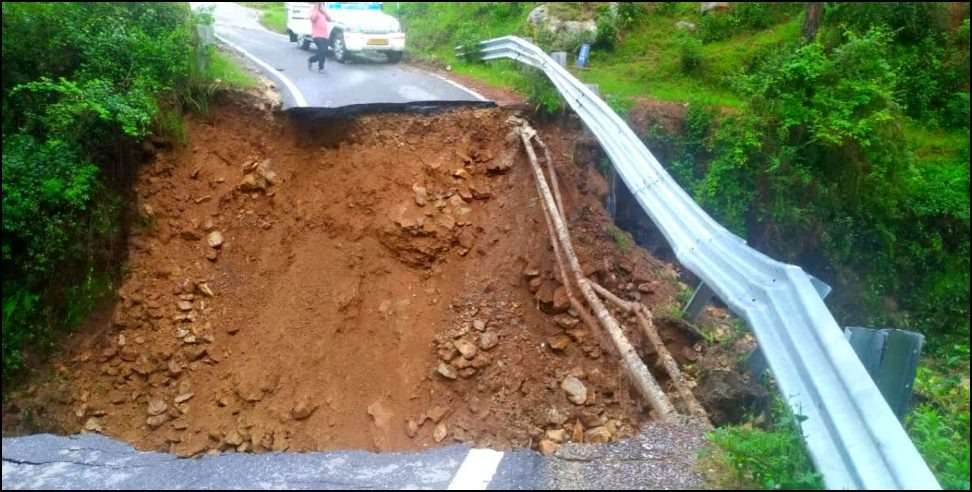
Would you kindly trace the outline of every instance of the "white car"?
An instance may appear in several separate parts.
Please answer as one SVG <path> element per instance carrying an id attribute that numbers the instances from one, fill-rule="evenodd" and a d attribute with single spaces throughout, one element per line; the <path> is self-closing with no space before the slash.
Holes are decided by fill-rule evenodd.
<path id="1" fill-rule="evenodd" d="M 394 17 L 382 12 L 382 2 L 325 2 L 325 10 L 331 19 L 328 36 L 330 48 L 336 60 L 343 63 L 347 60 L 350 54 L 365 52 L 383 52 L 391 63 L 397 62 L 401 60 L 405 47 L 405 35 L 398 20 Z M 314 4 L 305 2 L 286 2 L 287 28 L 290 41 L 298 43 L 299 48 L 308 49 L 312 44 L 310 14 Z"/>

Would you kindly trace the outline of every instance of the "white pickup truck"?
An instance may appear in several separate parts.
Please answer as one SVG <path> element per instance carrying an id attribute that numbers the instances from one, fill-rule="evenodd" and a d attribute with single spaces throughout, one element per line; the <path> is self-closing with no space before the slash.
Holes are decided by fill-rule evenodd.
<path id="1" fill-rule="evenodd" d="M 325 2 L 325 10 L 331 19 L 328 36 L 331 50 L 335 59 L 343 64 L 351 54 L 365 52 L 383 52 L 392 63 L 400 61 L 405 48 L 405 35 L 398 20 L 394 17 L 382 12 L 382 2 Z M 310 14 L 314 4 L 306 2 L 286 2 L 287 28 L 291 42 L 296 42 L 302 49 L 308 49 L 312 44 Z"/>

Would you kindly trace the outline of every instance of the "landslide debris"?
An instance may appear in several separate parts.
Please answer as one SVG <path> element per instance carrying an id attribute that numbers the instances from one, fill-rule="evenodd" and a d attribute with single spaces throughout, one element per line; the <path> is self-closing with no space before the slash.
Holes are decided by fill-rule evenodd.
<path id="1" fill-rule="evenodd" d="M 577 319 L 560 284 L 532 179 L 504 109 L 456 109 L 428 115 L 388 114 L 336 121 L 343 138 L 334 140 L 282 118 L 268 121 L 262 113 L 227 104 L 188 125 L 189 144 L 162 151 L 140 172 L 134 187 L 141 226 L 132 229 L 126 273 L 113 302 L 77 332 L 53 367 L 57 376 L 11 396 L 17 407 L 65 432 L 99 432 L 131 442 L 137 447 L 193 456 L 201 453 L 337 449 L 406 450 L 458 442 L 495 447 L 528 446 L 550 454 L 565 442 L 602 443 L 633 435 L 647 416 L 628 388 L 608 345 Z M 665 308 L 675 302 L 675 270 L 636 248 L 621 248 L 612 238 L 593 162 L 573 161 L 575 133 L 554 126 L 540 127 L 558 162 L 568 219 L 585 274 L 626 298 Z M 675 346 L 672 353 L 692 353 L 691 347 Z"/>

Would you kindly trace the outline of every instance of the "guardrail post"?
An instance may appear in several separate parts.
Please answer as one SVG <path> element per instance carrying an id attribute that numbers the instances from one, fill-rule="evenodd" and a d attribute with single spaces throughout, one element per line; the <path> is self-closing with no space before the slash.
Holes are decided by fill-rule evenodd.
<path id="1" fill-rule="evenodd" d="M 859 327 L 845 327 L 844 333 L 852 347 L 888 404 L 899 419 L 903 418 L 910 408 L 914 379 L 925 336 L 914 332 L 892 329 L 874 329 Z M 747 370 L 758 379 L 769 367 L 761 349 L 757 347 L 748 357 L 745 363 Z"/>
<path id="2" fill-rule="evenodd" d="M 609 166 L 608 173 L 606 179 L 608 186 L 608 194 L 606 200 L 606 207 L 611 217 L 617 219 L 617 172 L 613 166 Z"/>
<path id="3" fill-rule="evenodd" d="M 909 409 L 917 366 L 924 341 L 924 336 L 918 333 L 894 329 L 872 329 L 860 327 L 848 327 L 844 330 L 848 340 L 889 405 L 899 418 L 903 418 Z"/>
<path id="4" fill-rule="evenodd" d="M 683 318 L 693 323 L 698 317 L 714 295 L 714 292 L 703 282 L 701 281 L 683 310 Z"/>

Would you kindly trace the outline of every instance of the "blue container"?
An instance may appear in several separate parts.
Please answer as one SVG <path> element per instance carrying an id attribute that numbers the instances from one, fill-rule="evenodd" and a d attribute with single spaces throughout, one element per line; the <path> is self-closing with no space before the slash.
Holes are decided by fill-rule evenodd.
<path id="1" fill-rule="evenodd" d="M 590 45 L 587 43 L 583 43 L 580 48 L 580 50 L 576 61 L 576 65 L 579 69 L 586 66 L 590 51 Z"/>

